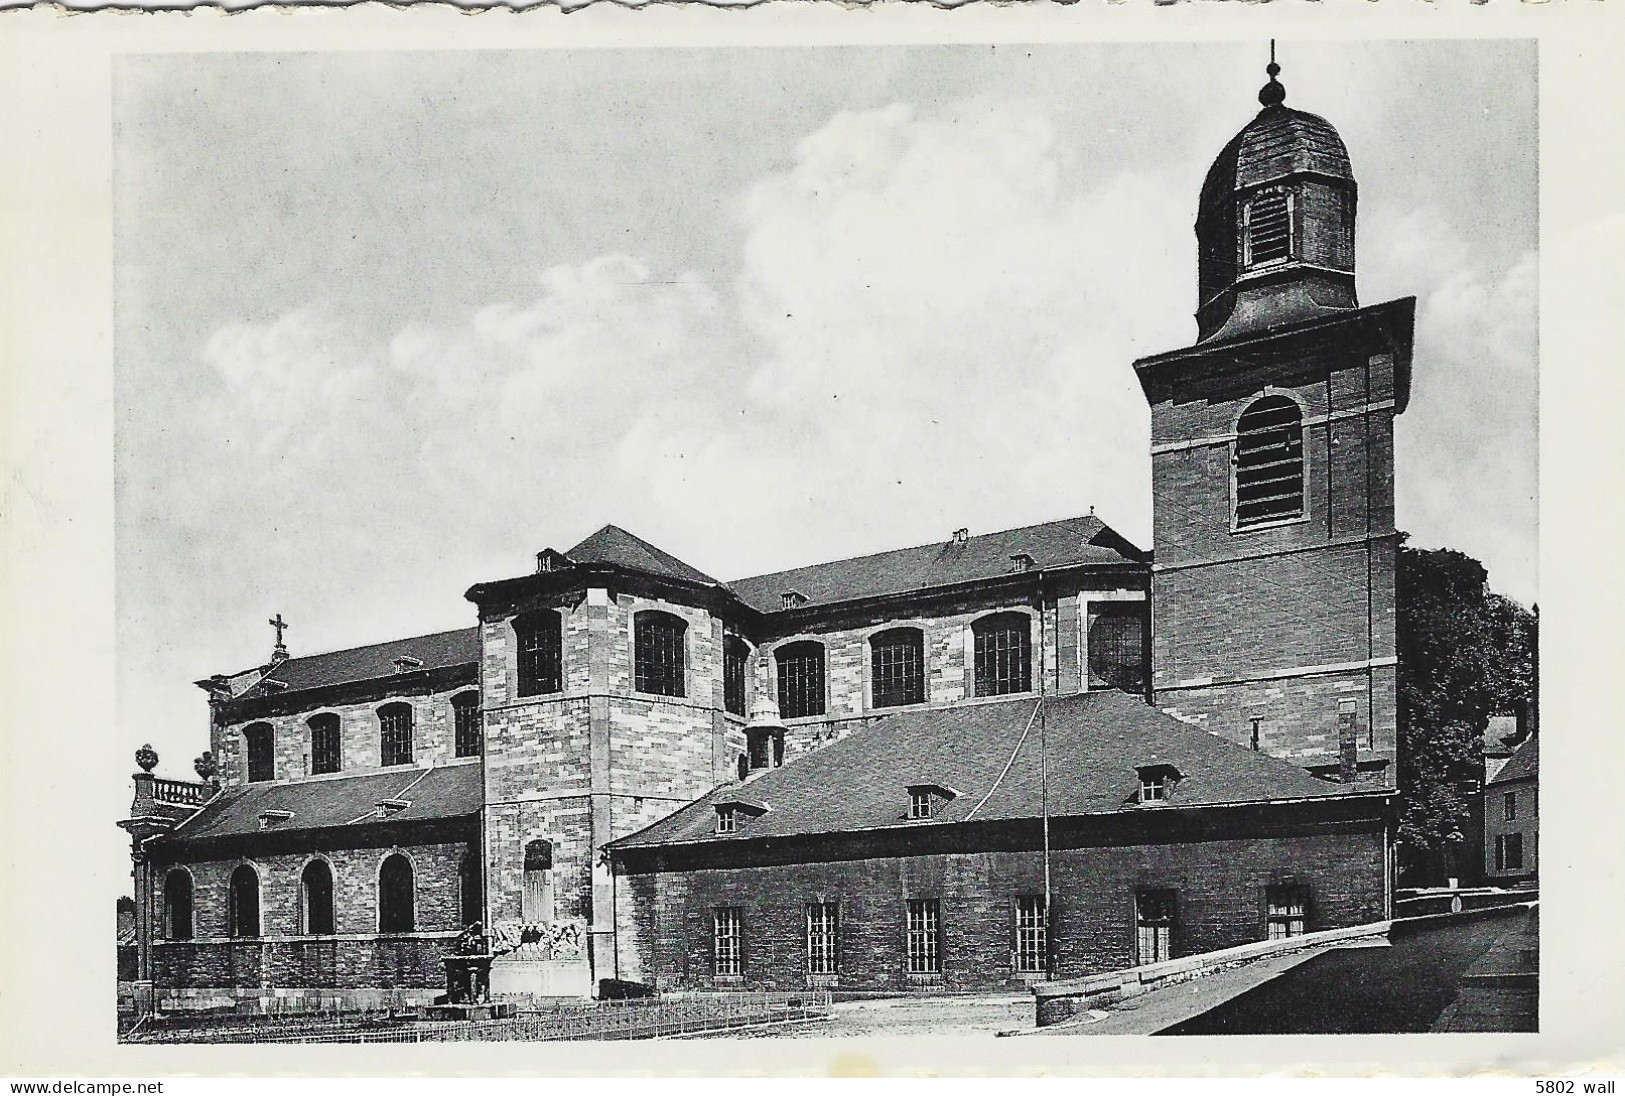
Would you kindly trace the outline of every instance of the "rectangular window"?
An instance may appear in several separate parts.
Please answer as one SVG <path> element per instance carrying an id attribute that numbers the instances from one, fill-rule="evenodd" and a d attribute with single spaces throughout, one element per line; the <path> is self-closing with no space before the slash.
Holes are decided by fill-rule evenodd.
<path id="1" fill-rule="evenodd" d="M 455 756 L 460 758 L 480 756 L 482 752 L 482 716 L 477 694 L 460 694 L 453 699 Z"/>
<path id="2" fill-rule="evenodd" d="M 913 819 L 930 819 L 933 815 L 933 803 L 932 794 L 927 790 L 911 790 L 909 817 Z"/>
<path id="3" fill-rule="evenodd" d="M 392 704 L 379 709 L 381 766 L 407 765 L 413 762 L 412 740 L 413 714 L 410 706 L 405 704 Z"/>
<path id="4" fill-rule="evenodd" d="M 724 644 L 724 705 L 727 712 L 742 716 L 746 714 L 746 669 L 749 656 L 749 646 L 736 637 L 728 637 Z"/>
<path id="5" fill-rule="evenodd" d="M 877 708 L 924 703 L 925 699 L 923 632 L 914 628 L 894 629 L 871 639 L 873 705 Z"/>
<path id="6" fill-rule="evenodd" d="M 1020 896 L 1016 901 L 1015 914 L 1015 968 L 1018 973 L 1043 973 L 1047 970 L 1048 952 L 1046 913 L 1046 905 L 1044 896 Z"/>
<path id="7" fill-rule="evenodd" d="M 1290 258 L 1292 253 L 1292 196 L 1280 189 L 1259 193 L 1246 207 L 1246 244 L 1245 265 L 1251 267 Z"/>
<path id="8" fill-rule="evenodd" d="M 714 910 L 714 969 L 716 977 L 739 977 L 742 973 L 742 910 L 738 907 L 722 907 Z"/>
<path id="9" fill-rule="evenodd" d="M 936 899 L 910 899 L 907 903 L 907 920 L 906 943 L 907 972 L 912 975 L 933 975 L 941 973 L 940 922 L 940 902 Z"/>
<path id="10" fill-rule="evenodd" d="M 1029 619 L 1022 614 L 1006 613 L 982 619 L 973 624 L 974 674 L 975 696 L 1007 695 L 1031 690 L 1031 644 Z"/>
<path id="11" fill-rule="evenodd" d="M 1517 808 L 1516 793 L 1510 792 L 1504 794 L 1503 805 L 1504 821 L 1515 821 L 1517 818 Z"/>
<path id="12" fill-rule="evenodd" d="M 736 809 L 731 807 L 717 807 L 717 823 L 716 832 L 720 834 L 728 834 L 737 832 L 737 821 L 738 817 Z"/>
<path id="13" fill-rule="evenodd" d="M 1154 890 L 1137 893 L 1135 901 L 1136 917 L 1136 964 L 1143 965 L 1172 958 L 1172 944 L 1175 915 L 1174 891 L 1170 890 Z"/>
<path id="14" fill-rule="evenodd" d="M 1300 885 L 1280 885 L 1268 887 L 1266 892 L 1267 912 L 1267 938 L 1271 940 L 1303 935 L 1306 931 L 1307 911 L 1309 896 L 1308 888 Z"/>
<path id="15" fill-rule="evenodd" d="M 518 695 L 524 697 L 562 691 L 562 619 L 557 612 L 544 610 L 525 614 L 515 619 L 514 626 L 518 647 Z"/>
<path id="16" fill-rule="evenodd" d="M 665 612 L 645 611 L 634 617 L 634 685 L 637 692 L 674 697 L 686 696 L 685 636 L 687 624 L 680 618 Z"/>
<path id="17" fill-rule="evenodd" d="M 1146 608 L 1143 602 L 1108 603 L 1091 606 L 1087 638 L 1087 655 L 1090 688 L 1115 688 L 1131 694 L 1144 694 L 1146 682 L 1145 654 Z"/>
<path id="18" fill-rule="evenodd" d="M 837 903 L 814 903 L 807 906 L 807 935 L 806 939 L 808 974 L 818 976 L 832 976 L 837 974 L 839 917 Z"/>
<path id="19" fill-rule="evenodd" d="M 1496 842 L 1496 862 L 1498 871 L 1514 871 L 1523 869 L 1522 844 L 1522 833 L 1511 833 L 1498 835 Z"/>
<path id="20" fill-rule="evenodd" d="M 311 770 L 314 775 L 337 773 L 341 767 L 340 736 L 340 719 L 336 714 L 325 713 L 312 718 L 309 723 L 311 734 Z"/>
<path id="21" fill-rule="evenodd" d="M 776 653 L 780 715 L 786 719 L 823 715 L 826 709 L 825 687 L 824 649 L 821 644 L 811 641 L 803 641 L 780 647 Z"/>

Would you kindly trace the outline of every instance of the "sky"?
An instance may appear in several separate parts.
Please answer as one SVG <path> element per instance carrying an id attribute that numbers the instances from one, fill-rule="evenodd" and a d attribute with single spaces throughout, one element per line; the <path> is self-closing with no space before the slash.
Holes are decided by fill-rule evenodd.
<path id="1" fill-rule="evenodd" d="M 1131 362 L 1194 341 L 1196 197 L 1208 164 L 1257 109 L 1264 43 L 767 48 L 499 52 L 150 55 L 120 59 L 114 80 L 117 682 L 121 743 L 152 742 L 172 776 L 207 746 L 207 703 L 194 680 L 264 662 L 280 612 L 295 656 L 473 624 L 470 584 L 527 572 L 541 547 L 564 549 L 610 522 L 723 579 L 1087 513 L 1149 547 L 1148 413 Z M 1492 587 L 1527 604 L 1537 600 L 1537 166 L 1535 48 L 1525 41 L 1280 43 L 1287 105 L 1324 115 L 1341 131 L 1359 184 L 1358 290 L 1362 304 L 1418 297 L 1413 399 L 1397 427 L 1397 522 L 1417 546 L 1458 548 L 1486 563 Z"/>

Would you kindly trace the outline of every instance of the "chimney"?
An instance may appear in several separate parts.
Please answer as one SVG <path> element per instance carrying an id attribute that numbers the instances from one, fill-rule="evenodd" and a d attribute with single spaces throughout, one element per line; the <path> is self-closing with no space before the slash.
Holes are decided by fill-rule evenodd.
<path id="1" fill-rule="evenodd" d="M 1357 722 L 1357 707 L 1355 699 L 1339 699 L 1338 704 L 1339 758 L 1338 769 L 1340 782 L 1353 783 L 1357 778 L 1358 727 Z"/>
<path id="2" fill-rule="evenodd" d="M 963 544 L 967 543 L 969 533 L 968 528 L 959 528 L 954 531 L 952 535 L 952 541 L 956 544 Z"/>

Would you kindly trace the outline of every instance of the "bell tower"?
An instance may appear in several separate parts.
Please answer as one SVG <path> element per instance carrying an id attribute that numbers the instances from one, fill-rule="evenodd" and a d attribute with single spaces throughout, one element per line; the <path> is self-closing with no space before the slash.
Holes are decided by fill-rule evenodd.
<path id="1" fill-rule="evenodd" d="M 1198 340 L 1191 346 L 1139 360 L 1135 367 L 1151 410 L 1154 505 L 1153 688 L 1155 704 L 1212 732 L 1338 780 L 1392 786 L 1396 780 L 1395 563 L 1393 423 L 1409 396 L 1414 297 L 1361 308 L 1355 294 L 1355 179 L 1342 138 L 1324 118 L 1287 107 L 1273 50 L 1257 115 L 1223 148 L 1205 178 L 1198 203 Z"/>

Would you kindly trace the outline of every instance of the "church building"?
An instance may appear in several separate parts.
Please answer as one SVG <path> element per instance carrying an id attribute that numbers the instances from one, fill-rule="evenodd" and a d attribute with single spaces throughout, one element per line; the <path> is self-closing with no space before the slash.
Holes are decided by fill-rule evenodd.
<path id="1" fill-rule="evenodd" d="M 1385 919 L 1391 905 L 1395 763 L 1393 420 L 1408 399 L 1413 299 L 1359 307 L 1354 292 L 1355 181 L 1343 142 L 1324 119 L 1287 107 L 1273 63 L 1258 113 L 1218 155 L 1198 199 L 1198 341 L 1134 364 L 1152 413 L 1153 551 L 1139 549 L 1093 515 L 1036 525 L 724 582 L 613 525 L 564 550 L 543 549 L 525 574 L 473 585 L 469 629 L 293 658 L 281 638 L 265 665 L 208 678 L 213 784 L 159 779 L 145 751 L 131 815 L 140 981 L 157 1007 L 307 1008 L 428 1001 L 445 986 L 441 959 L 476 921 L 494 938 L 493 992 L 589 995 L 607 978 L 671 988 L 968 988 L 1095 972 L 1266 938 Z"/>

